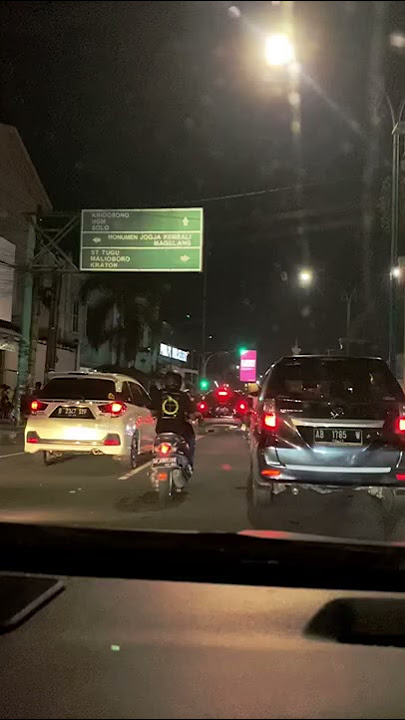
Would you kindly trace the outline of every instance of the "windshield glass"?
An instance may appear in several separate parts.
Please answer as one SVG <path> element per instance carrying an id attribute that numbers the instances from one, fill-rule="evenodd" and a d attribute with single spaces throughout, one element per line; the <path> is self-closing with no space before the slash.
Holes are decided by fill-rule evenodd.
<path id="1" fill-rule="evenodd" d="M 67 2 L 0 2 L 0 494 L 0 521 L 116 529 L 234 533 L 266 530 L 385 542 L 405 542 L 405 3 L 397 2 Z"/>
<path id="2" fill-rule="evenodd" d="M 266 397 L 281 396 L 304 400 L 321 399 L 326 401 L 343 399 L 350 400 L 354 399 L 361 402 L 371 402 L 381 400 L 390 400 L 405 401 L 405 397 L 401 388 L 386 366 L 378 360 L 357 359 L 353 358 L 329 359 L 297 358 L 285 361 L 277 365 L 267 386 Z"/>
<path id="3" fill-rule="evenodd" d="M 113 381 L 109 380 L 93 378 L 88 378 L 84 379 L 71 377 L 69 378 L 55 378 L 49 381 L 38 393 L 38 398 L 55 399 L 62 399 L 101 400 L 114 399 L 115 385 Z"/>

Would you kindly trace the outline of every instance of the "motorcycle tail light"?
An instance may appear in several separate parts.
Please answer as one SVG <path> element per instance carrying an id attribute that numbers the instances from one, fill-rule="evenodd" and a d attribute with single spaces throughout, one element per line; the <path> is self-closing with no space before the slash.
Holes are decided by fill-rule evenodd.
<path id="1" fill-rule="evenodd" d="M 207 409 L 207 403 L 203 401 L 202 401 L 198 403 L 197 409 L 201 412 L 205 412 Z"/>
<path id="2" fill-rule="evenodd" d="M 162 442 L 157 447 L 157 452 L 161 455 L 165 456 L 169 454 L 170 453 L 172 449 L 172 445 L 170 443 Z"/>

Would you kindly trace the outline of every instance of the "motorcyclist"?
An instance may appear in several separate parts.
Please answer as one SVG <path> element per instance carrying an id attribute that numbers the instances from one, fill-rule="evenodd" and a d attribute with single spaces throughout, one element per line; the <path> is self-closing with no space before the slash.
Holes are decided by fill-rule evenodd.
<path id="1" fill-rule="evenodd" d="M 163 384 L 163 388 L 159 389 L 156 388 L 152 394 L 153 411 L 157 418 L 156 433 L 174 433 L 183 437 L 186 441 L 189 447 L 188 458 L 192 468 L 194 463 L 195 443 L 195 435 L 193 427 L 189 420 L 195 411 L 192 400 L 188 392 L 182 391 L 182 376 L 177 372 L 171 370 L 166 373 Z"/>

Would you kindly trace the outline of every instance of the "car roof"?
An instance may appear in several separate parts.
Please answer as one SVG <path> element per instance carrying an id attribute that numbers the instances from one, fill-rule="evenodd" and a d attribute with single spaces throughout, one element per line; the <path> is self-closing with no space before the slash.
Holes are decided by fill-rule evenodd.
<path id="1" fill-rule="evenodd" d="M 334 360 L 378 360 L 382 361 L 382 358 L 377 356 L 369 356 L 347 355 L 329 355 L 301 354 L 299 355 L 284 356 L 277 361 L 277 363 L 282 362 L 285 360 L 295 360 L 303 358 L 307 359 Z"/>
<path id="2" fill-rule="evenodd" d="M 107 380 L 114 382 L 129 382 L 127 381 L 133 382 L 138 385 L 142 384 L 134 378 L 123 374 L 99 372 L 97 371 L 92 372 L 70 371 L 65 372 L 53 372 L 49 374 L 49 379 L 62 378 L 70 378 L 74 377 Z"/>
<path id="3" fill-rule="evenodd" d="M 266 372 L 264 380 L 268 378 L 271 371 L 275 368 L 282 366 L 285 361 L 292 361 L 302 359 L 324 360 L 329 361 L 337 361 L 335 360 L 344 361 L 378 361 L 385 364 L 385 362 L 381 357 L 373 356 L 336 355 L 329 355 L 302 354 L 296 355 L 284 356 L 280 358 L 271 365 Z"/>

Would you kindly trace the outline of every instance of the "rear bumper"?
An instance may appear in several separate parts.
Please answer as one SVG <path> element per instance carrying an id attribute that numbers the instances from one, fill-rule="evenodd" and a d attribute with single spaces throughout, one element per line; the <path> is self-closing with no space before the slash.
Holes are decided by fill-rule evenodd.
<path id="1" fill-rule="evenodd" d="M 102 442 L 61 441 L 57 440 L 47 440 L 41 438 L 38 443 L 33 444 L 25 442 L 24 449 L 27 454 L 35 454 L 39 452 L 44 451 L 59 453 L 80 454 L 90 454 L 112 456 L 124 456 L 127 452 L 123 445 L 117 446 L 104 446 Z"/>
<path id="2" fill-rule="evenodd" d="M 262 486 L 270 486 L 277 483 L 311 486 L 326 486 L 338 488 L 375 486 L 379 487 L 392 486 L 405 488 L 405 481 L 397 479 L 397 474 L 405 474 L 405 465 L 394 468 L 387 466 L 359 466 L 353 467 L 296 465 L 298 464 L 282 465 L 277 462 L 268 462 L 260 451 L 257 455 L 257 462 L 252 464 L 256 469 L 255 478 L 257 483 Z"/>
<path id="3" fill-rule="evenodd" d="M 237 417 L 223 417 L 217 418 L 211 417 L 207 417 L 200 421 L 200 427 L 217 426 L 231 426 L 240 427 L 243 423 L 242 419 Z"/>

